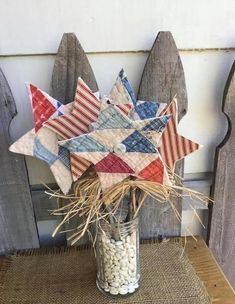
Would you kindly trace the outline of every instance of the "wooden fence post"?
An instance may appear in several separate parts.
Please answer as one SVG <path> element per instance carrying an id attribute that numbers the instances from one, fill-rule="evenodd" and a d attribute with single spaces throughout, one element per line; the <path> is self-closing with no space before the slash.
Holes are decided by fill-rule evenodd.
<path id="1" fill-rule="evenodd" d="M 51 84 L 51 95 L 56 99 L 65 104 L 73 101 L 74 96 L 77 84 L 78 77 L 81 77 L 90 88 L 94 92 L 98 91 L 98 88 L 94 74 L 90 65 L 87 57 L 82 47 L 74 33 L 64 33 L 56 56 L 52 77 Z"/>
<path id="2" fill-rule="evenodd" d="M 64 33 L 56 56 L 53 72 L 51 83 L 51 95 L 60 101 L 65 104 L 74 100 L 75 93 L 78 77 L 81 77 L 90 88 L 94 92 L 98 91 L 98 86 L 94 74 L 87 57 L 79 41 L 74 33 Z M 67 230 L 75 228 L 81 223 L 81 219 L 79 216 L 75 216 L 70 222 L 65 225 Z M 88 243 L 88 235 L 86 234 L 77 244 Z M 68 237 L 74 232 L 67 232 L 66 235 Z M 67 240 L 68 246 L 71 242 Z"/>
<path id="3" fill-rule="evenodd" d="M 222 143 L 216 148 L 214 175 L 214 180 L 212 186 L 212 197 L 214 200 L 212 215 L 209 246 L 224 272 L 226 276 L 230 281 L 235 289 L 235 209 L 235 188 L 234 183 L 235 163 L 234 159 L 235 153 L 235 76 L 235 61 L 232 67 L 225 87 L 223 101 L 222 111 L 226 115 L 228 122 L 228 131 Z"/>
<path id="4" fill-rule="evenodd" d="M 6 79 L 0 68 L 0 153 L 1 157 L 0 166 L 0 254 L 2 254 L 16 249 L 35 248 L 39 247 L 39 243 L 32 203 L 27 172 L 24 157 L 21 155 L 10 152 L 8 149 L 11 143 L 9 132 L 9 126 L 13 118 L 17 113 L 15 102 Z"/>
<path id="5" fill-rule="evenodd" d="M 178 107 L 178 121 L 187 113 L 187 96 L 184 73 L 180 57 L 173 38 L 170 32 L 159 32 L 159 33 L 154 43 L 146 63 L 139 88 L 138 97 L 139 100 L 157 101 L 169 104 L 177 93 Z M 150 238 L 157 237 L 161 235 L 166 236 L 176 236 L 180 235 L 181 229 L 181 225 L 177 219 L 169 204 L 161 204 L 150 198 L 147 199 L 141 213 L 141 238 Z M 177 162 L 175 170 L 175 173 L 183 177 L 184 161 L 182 160 Z M 180 213 L 182 200 L 180 199 L 174 199 L 174 203 Z"/>

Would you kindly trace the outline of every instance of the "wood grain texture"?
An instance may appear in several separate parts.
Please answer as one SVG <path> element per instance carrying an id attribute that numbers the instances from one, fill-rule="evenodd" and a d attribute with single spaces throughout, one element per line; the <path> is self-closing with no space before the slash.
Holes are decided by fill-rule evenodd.
<path id="1" fill-rule="evenodd" d="M 197 242 L 191 237 L 187 237 L 186 252 L 197 274 L 201 280 L 204 284 L 208 292 L 212 299 L 212 303 L 221 304 L 231 304 L 235 303 L 235 294 L 233 289 L 224 275 L 218 264 L 203 240 L 199 236 Z"/>
<path id="2" fill-rule="evenodd" d="M 35 248 L 39 246 L 37 231 L 35 222 L 29 185 L 27 172 L 23 156 L 9 152 L 8 148 L 11 142 L 9 131 L 9 126 L 13 118 L 17 113 L 15 102 L 6 79 L 0 68 L 0 153 L 1 157 L 0 168 L 0 253 L 11 251 L 15 249 Z"/>
<path id="3" fill-rule="evenodd" d="M 62 38 L 55 61 L 53 73 L 51 83 L 51 95 L 65 104 L 69 102 L 73 101 L 75 93 L 77 82 L 78 77 L 81 77 L 90 88 L 94 92 L 98 91 L 98 88 L 94 74 L 87 57 L 82 47 L 75 34 L 71 33 L 65 33 Z M 75 229 L 83 220 L 76 215 L 70 222 L 65 225 L 65 229 L 68 230 Z M 88 235 L 86 232 L 85 236 L 76 244 L 83 244 L 88 242 Z M 67 232 L 67 237 L 69 237 L 73 232 Z M 71 241 L 67 240 L 67 244 L 69 245 Z"/>
<path id="4" fill-rule="evenodd" d="M 65 104 L 70 102 L 74 100 L 74 96 L 77 84 L 78 77 L 82 77 L 85 82 L 91 89 L 94 92 L 98 91 L 98 87 L 96 82 L 95 77 L 85 53 L 75 34 L 71 33 L 64 33 L 56 56 L 52 77 L 51 84 L 51 95 L 56 99 Z"/>
<path id="5" fill-rule="evenodd" d="M 157 101 L 169 104 L 175 95 L 177 94 L 178 104 L 178 121 L 187 113 L 187 96 L 184 73 L 183 68 L 179 54 L 173 38 L 170 32 L 159 32 L 148 58 L 145 66 L 140 85 L 138 95 L 138 99 L 145 100 Z M 147 238 L 158 237 L 159 235 L 168 236 L 175 236 L 180 235 L 181 225 L 175 216 L 169 204 L 161 204 L 149 197 L 141 211 L 141 238 Z M 175 173 L 183 177 L 184 163 L 183 161 L 178 161 L 175 167 Z M 180 213 L 181 213 L 181 199 L 175 199 L 174 203 Z"/>
<path id="6" fill-rule="evenodd" d="M 50 220 L 54 220 L 59 218 L 59 216 L 57 217 L 51 215 L 51 211 L 57 209 L 59 205 L 57 199 L 53 197 L 51 197 L 47 194 L 45 192 L 46 189 L 42 190 L 32 190 L 32 197 L 35 215 L 35 217 L 37 221 Z"/>
<path id="7" fill-rule="evenodd" d="M 222 111 L 227 116 L 228 122 L 228 129 L 226 137 L 223 141 L 217 148 L 215 158 L 214 181 L 212 191 L 212 197 L 214 200 L 211 224 L 211 228 L 209 245 L 213 253 L 233 286 L 235 287 L 235 193 L 234 180 L 235 164 L 234 160 L 235 150 L 235 73 L 235 62 L 234 62 L 224 90 L 223 105 Z"/>

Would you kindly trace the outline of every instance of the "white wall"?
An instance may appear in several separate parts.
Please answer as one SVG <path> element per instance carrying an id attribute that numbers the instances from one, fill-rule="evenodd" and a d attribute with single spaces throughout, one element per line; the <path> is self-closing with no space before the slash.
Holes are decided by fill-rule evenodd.
<path id="1" fill-rule="evenodd" d="M 235 57 L 235 1 L 231 0 L 224 1 L 200 0 L 196 1 L 188 0 L 150 0 L 146 1 L 140 0 L 102 0 L 98 1 L 92 0 L 81 1 L 75 0 L 23 0 L 19 1 L 7 0 L 0 0 L 0 66 L 3 70 L 10 84 L 16 101 L 19 114 L 14 120 L 11 127 L 11 133 L 14 140 L 32 127 L 32 120 L 29 102 L 23 82 L 29 81 L 48 91 L 53 66 L 54 56 L 62 36 L 63 32 L 75 32 L 88 55 L 102 93 L 107 93 L 110 89 L 119 70 L 123 67 L 126 71 L 136 91 L 148 53 L 159 30 L 171 30 L 179 49 L 185 72 L 189 105 L 188 113 L 179 126 L 181 134 L 203 144 L 204 148 L 186 158 L 186 173 L 211 171 L 213 167 L 213 158 L 216 145 L 222 140 L 227 128 L 227 122 L 221 111 L 222 96 L 225 83 L 231 66 Z M 40 165 L 41 170 L 32 173 L 32 165 L 30 171 L 31 183 L 48 182 L 53 179 L 46 169 L 44 165 Z M 39 161 L 28 159 L 28 162 L 38 165 Z"/>

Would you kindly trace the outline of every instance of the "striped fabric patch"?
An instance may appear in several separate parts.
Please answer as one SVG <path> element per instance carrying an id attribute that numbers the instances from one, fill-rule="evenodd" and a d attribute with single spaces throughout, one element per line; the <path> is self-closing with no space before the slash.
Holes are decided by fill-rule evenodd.
<path id="1" fill-rule="evenodd" d="M 172 114 L 172 118 L 169 121 L 163 133 L 162 138 L 162 143 L 159 150 L 163 160 L 168 170 L 168 171 L 172 172 L 174 170 L 174 166 L 176 161 L 183 158 L 187 155 L 199 149 L 200 145 L 182 136 L 177 133 L 177 126 L 178 122 L 177 115 L 178 117 L 177 101 L 175 97 L 172 102 L 162 114 L 166 115 L 167 114 Z"/>
<path id="2" fill-rule="evenodd" d="M 58 134 L 64 139 L 69 139 L 89 132 L 89 125 L 93 122 L 97 120 L 100 109 L 100 102 L 81 78 L 79 78 L 75 96 L 75 100 L 73 104 L 73 108 L 71 112 L 67 114 L 48 121 L 44 125 L 46 126 Z M 71 153 L 71 168 L 73 179 L 76 180 L 87 170 L 90 165 L 90 162 L 75 155 L 76 154 Z"/>
<path id="3" fill-rule="evenodd" d="M 116 105 L 119 109 L 124 115 L 128 116 L 130 112 L 133 107 L 131 104 L 118 104 Z"/>

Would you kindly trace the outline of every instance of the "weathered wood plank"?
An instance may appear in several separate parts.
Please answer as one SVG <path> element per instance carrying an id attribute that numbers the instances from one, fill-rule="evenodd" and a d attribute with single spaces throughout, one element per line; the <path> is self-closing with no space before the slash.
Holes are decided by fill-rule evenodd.
<path id="1" fill-rule="evenodd" d="M 148 100 L 157 101 L 169 104 L 177 93 L 179 115 L 178 113 L 178 121 L 186 114 L 187 108 L 187 96 L 184 73 L 183 68 L 179 54 L 173 38 L 170 32 L 159 32 L 148 58 L 145 66 L 140 85 L 138 95 L 138 99 L 143 100 Z M 147 238 L 156 237 L 160 235 L 169 236 L 173 236 L 180 235 L 180 230 L 181 226 L 174 214 L 169 204 L 160 204 L 149 197 L 141 213 L 141 238 Z M 183 161 L 178 161 L 175 168 L 175 173 L 183 177 L 184 164 Z M 173 202 L 181 214 L 181 199 L 178 199 Z"/>
<path id="2" fill-rule="evenodd" d="M 62 102 L 67 103 L 73 101 L 75 93 L 77 82 L 78 77 L 81 77 L 92 90 L 94 92 L 98 91 L 98 88 L 94 74 L 87 57 L 84 51 L 75 34 L 71 33 L 65 33 L 62 38 L 55 61 L 51 84 L 51 95 Z M 66 225 L 65 229 L 69 230 L 76 228 L 82 219 L 76 216 Z M 88 243 L 88 236 L 87 234 L 77 243 L 79 244 Z M 71 236 L 71 232 L 67 232 L 67 237 Z M 68 245 L 71 243 L 67 240 Z"/>
<path id="3" fill-rule="evenodd" d="M 23 156 L 9 152 L 8 148 L 11 142 L 9 131 L 9 126 L 13 118 L 17 113 L 15 102 L 6 79 L 0 68 L 0 153 L 1 157 L 0 168 L 0 253 L 4 253 L 15 249 L 34 248 L 39 247 L 39 244 L 32 203 L 27 172 Z"/>
<path id="4" fill-rule="evenodd" d="M 213 304 L 230 304 L 235 303 L 235 294 L 232 288 L 218 265 L 215 260 L 210 251 L 203 240 L 199 237 L 197 237 L 197 242 L 191 237 L 187 237 L 187 241 L 185 251 L 197 274 L 205 286 L 208 292 L 211 297 Z"/>
<path id="5" fill-rule="evenodd" d="M 96 82 L 95 77 L 85 53 L 75 34 L 71 33 L 64 33 L 56 56 L 52 77 L 51 84 L 51 93 L 53 97 L 65 104 L 73 101 L 76 88 L 77 82 L 78 77 L 81 77 L 92 90 L 94 92 L 98 91 L 98 87 Z"/>
<path id="6" fill-rule="evenodd" d="M 42 190 L 32 190 L 32 197 L 35 215 L 37 221 L 51 220 L 55 220 L 56 219 L 55 216 L 51 215 L 51 210 L 54 210 L 59 207 L 57 199 L 53 197 L 51 197 L 47 194 L 45 192 L 46 189 Z"/>
<path id="7" fill-rule="evenodd" d="M 235 164 L 234 160 L 235 150 L 235 73 L 235 62 L 234 62 L 227 81 L 224 92 L 222 112 L 226 115 L 228 122 L 228 131 L 222 143 L 217 147 L 216 151 L 215 160 L 214 179 L 212 191 L 212 197 L 214 200 L 212 216 L 210 238 L 209 245 L 212 251 L 223 270 L 235 289 L 235 219 L 235 193 L 234 180 Z"/>

